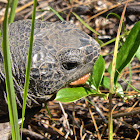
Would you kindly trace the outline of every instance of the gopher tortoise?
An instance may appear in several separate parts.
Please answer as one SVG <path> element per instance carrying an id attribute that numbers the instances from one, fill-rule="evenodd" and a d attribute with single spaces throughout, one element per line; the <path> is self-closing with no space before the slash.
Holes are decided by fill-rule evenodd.
<path id="1" fill-rule="evenodd" d="M 27 98 L 27 109 L 31 109 L 38 106 L 41 106 L 42 103 L 46 103 L 49 100 L 53 99 L 56 92 L 61 88 L 65 86 L 71 82 L 76 80 L 79 78 L 92 71 L 92 69 L 100 53 L 100 47 L 98 43 L 91 37 L 79 29 L 74 25 L 69 22 L 54 22 L 54 23 L 38 20 L 35 21 L 34 38 L 31 69 L 29 88 Z M 16 98 L 18 110 L 22 108 L 23 97 L 24 91 L 24 84 L 26 68 L 26 63 L 28 54 L 29 42 L 30 38 L 31 20 L 21 20 L 13 23 L 9 25 L 9 38 L 10 54 L 12 69 L 14 85 L 16 94 Z M 6 95 L 6 90 L 4 70 L 3 57 L 1 43 L 0 41 L 0 103 L 0 122 L 4 122 L 4 118 L 8 115 L 8 107 Z"/>

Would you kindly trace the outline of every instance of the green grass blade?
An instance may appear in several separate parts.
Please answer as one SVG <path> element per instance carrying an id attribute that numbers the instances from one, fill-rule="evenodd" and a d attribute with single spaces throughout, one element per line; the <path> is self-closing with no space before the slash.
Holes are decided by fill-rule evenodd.
<path id="1" fill-rule="evenodd" d="M 122 75 L 120 76 L 125 82 L 126 83 L 134 90 L 139 93 L 140 93 L 139 89 L 138 91 L 135 87 L 133 87 L 129 82 L 128 83 Z M 120 74 L 118 71 L 117 72 Z"/>
<path id="2" fill-rule="evenodd" d="M 14 20 L 16 8 L 17 8 L 18 0 L 12 0 L 11 7 L 11 9 L 9 17 L 9 23 L 12 23 Z"/>
<path id="3" fill-rule="evenodd" d="M 124 100 L 125 100 L 124 97 L 125 97 L 123 91 L 123 89 L 119 83 L 117 81 L 116 86 L 114 83 L 113 88 L 114 93 L 115 93 Z M 106 88 L 109 89 L 110 89 L 110 78 L 109 78 L 105 76 L 104 75 L 102 82 L 102 84 L 101 85 Z"/>
<path id="4" fill-rule="evenodd" d="M 0 36 L 1 46 L 3 46 L 3 41 L 1 31 L 0 29 Z"/>
<path id="5" fill-rule="evenodd" d="M 107 18 L 111 15 L 116 16 L 114 17 L 118 18 L 119 21 L 121 18 L 118 14 L 114 13 L 109 13 L 106 18 Z M 124 32 L 126 31 L 124 22 L 122 22 L 122 25 Z"/>
<path id="6" fill-rule="evenodd" d="M 22 114 L 22 118 L 21 133 L 21 140 L 22 138 L 22 132 L 24 120 L 26 106 L 27 96 L 29 86 L 30 72 L 31 65 L 32 59 L 32 52 L 33 42 L 34 30 L 35 16 L 37 1 L 38 0 L 34 0 L 33 8 L 32 21 L 31 30 L 30 41 L 28 55 L 26 70 L 25 82 L 24 87 L 24 96 L 23 103 Z"/>
<path id="7" fill-rule="evenodd" d="M 126 8 L 128 1 L 127 1 L 123 10 L 121 17 L 119 26 L 116 39 L 115 45 L 113 58 L 111 71 L 110 82 L 109 98 L 109 110 L 108 117 L 109 125 L 108 123 L 109 134 L 109 138 L 107 139 L 112 140 L 113 140 L 113 125 L 112 110 L 112 94 L 114 93 L 113 88 L 114 83 L 115 71 L 116 66 L 117 54 L 119 44 L 120 34 L 121 32 L 123 19 L 125 14 Z"/>
<path id="8" fill-rule="evenodd" d="M 64 19 L 60 16 L 58 12 L 52 8 L 53 7 L 48 6 L 52 12 L 54 12 L 58 18 L 62 21 L 64 21 Z"/>
<path id="9" fill-rule="evenodd" d="M 92 28 L 79 17 L 76 13 L 72 12 L 73 14 L 84 26 L 97 35 L 101 35 L 99 33 Z"/>
<path id="10" fill-rule="evenodd" d="M 116 41 L 116 38 L 114 38 L 106 42 L 101 44 L 101 46 L 100 44 L 101 48 L 110 44 Z M 125 32 L 124 34 L 120 35 L 120 39 L 128 35 L 130 31 Z"/>
<path id="11" fill-rule="evenodd" d="M 4 20 L 3 25 L 3 41 L 2 45 L 3 45 L 2 47 L 3 51 L 4 67 L 5 73 L 6 89 L 7 93 L 8 103 L 9 114 L 11 127 L 12 136 L 13 140 L 20 140 L 20 135 L 19 131 L 18 118 L 17 108 L 15 94 L 14 86 L 12 76 L 12 71 L 10 57 L 10 53 L 8 37 L 8 11 L 10 4 L 10 0 L 8 0 L 8 2 L 6 8 Z"/>

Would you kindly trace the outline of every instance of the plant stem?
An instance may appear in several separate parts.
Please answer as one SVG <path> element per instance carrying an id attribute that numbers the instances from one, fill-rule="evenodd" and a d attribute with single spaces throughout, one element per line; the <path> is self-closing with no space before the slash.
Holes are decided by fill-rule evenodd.
<path id="1" fill-rule="evenodd" d="M 109 119 L 108 118 L 109 122 L 109 126 L 108 124 L 109 132 L 109 140 L 113 140 L 113 125 L 112 110 L 112 95 L 114 91 L 113 92 L 113 88 L 115 73 L 116 69 L 115 71 L 116 65 L 117 53 L 119 44 L 120 34 L 122 26 L 122 24 L 124 16 L 126 9 L 126 8 L 128 1 L 127 1 L 124 8 L 121 18 L 118 30 L 115 44 L 114 53 L 112 65 L 111 74 L 110 84 L 109 97 L 109 117 L 108 115 Z"/>

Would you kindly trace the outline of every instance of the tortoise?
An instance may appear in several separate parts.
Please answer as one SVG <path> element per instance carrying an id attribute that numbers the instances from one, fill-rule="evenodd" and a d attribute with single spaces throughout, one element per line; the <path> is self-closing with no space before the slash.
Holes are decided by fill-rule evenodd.
<path id="1" fill-rule="evenodd" d="M 100 47 L 96 40 L 77 28 L 77 27 L 69 22 L 63 21 L 65 22 L 49 22 L 38 20 L 35 21 L 34 38 L 32 57 L 32 60 L 30 76 L 30 81 L 28 93 L 27 98 L 27 108 L 31 109 L 38 106 L 41 106 L 41 104 L 53 99 L 57 91 L 71 82 L 74 81 L 88 73 L 92 71 L 94 65 L 99 56 L 100 52 Z M 17 105 L 19 111 L 22 107 L 23 98 L 24 90 L 24 82 L 26 69 L 26 65 L 28 53 L 31 25 L 31 20 L 27 19 L 25 20 L 20 20 L 13 23 L 9 25 L 9 39 L 10 53 L 13 77 L 14 83 Z M 0 118 L 2 118 L 8 114 L 8 108 L 6 94 L 6 89 L 4 71 L 3 57 L 1 43 L 0 44 L 0 104 Z M 0 119 L 2 123 L 4 119 Z"/>

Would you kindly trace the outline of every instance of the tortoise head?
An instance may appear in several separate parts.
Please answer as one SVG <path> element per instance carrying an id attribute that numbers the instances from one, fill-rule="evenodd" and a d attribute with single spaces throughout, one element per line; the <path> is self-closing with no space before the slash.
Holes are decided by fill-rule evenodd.
<path id="1" fill-rule="evenodd" d="M 43 29 L 41 30 L 39 34 L 36 34 L 36 38 L 34 45 L 33 59 L 31 73 L 31 77 L 36 81 L 36 85 L 38 94 L 36 95 L 38 99 L 44 99 L 58 90 L 71 82 L 76 80 L 88 73 L 92 71 L 94 65 L 100 53 L 100 46 L 95 40 L 85 33 L 81 31 L 75 26 L 67 22 L 61 23 L 56 21 L 55 25 L 51 25 L 51 31 Z M 38 37 L 39 35 L 44 36 L 42 37 L 40 42 L 44 45 L 40 45 L 40 50 L 36 42 L 39 44 Z"/>
<path id="2" fill-rule="evenodd" d="M 34 40 L 32 56 L 32 61 L 30 77 L 29 93 L 28 96 L 30 102 L 30 98 L 34 102 L 45 102 L 58 90 L 71 82 L 76 80 L 88 73 L 91 72 L 94 65 L 100 53 L 100 47 L 98 43 L 92 38 L 84 32 L 79 30 L 76 26 L 67 22 L 56 22 L 52 23 L 44 21 L 37 20 L 35 21 Z M 11 50 L 12 65 L 13 71 L 13 75 L 15 78 L 16 82 L 15 88 L 19 89 L 19 92 L 22 93 L 21 91 L 24 87 L 24 81 L 26 69 L 26 65 L 28 53 L 28 49 L 30 40 L 30 36 L 31 20 L 24 20 L 18 21 L 10 24 L 9 29 L 9 43 Z M 21 94 L 16 94 L 19 95 Z"/>

